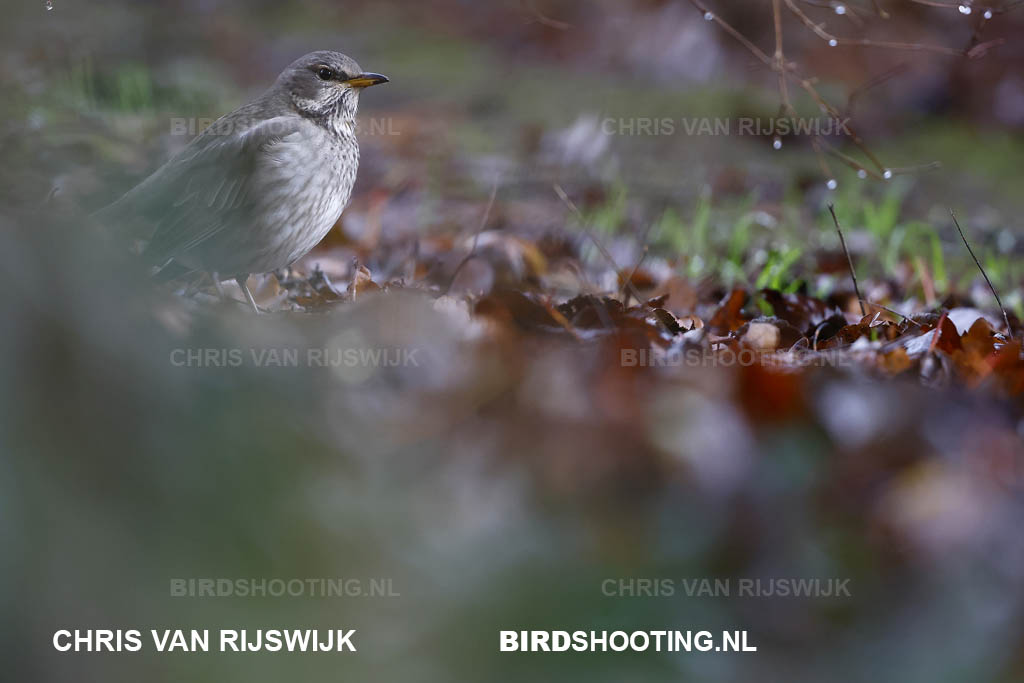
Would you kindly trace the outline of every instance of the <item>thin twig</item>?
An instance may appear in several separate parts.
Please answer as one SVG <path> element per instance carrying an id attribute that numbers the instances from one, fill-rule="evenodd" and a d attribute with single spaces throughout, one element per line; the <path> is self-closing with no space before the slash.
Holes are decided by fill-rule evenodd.
<path id="1" fill-rule="evenodd" d="M 933 52 L 953 56 L 968 56 L 968 50 L 960 50 L 939 45 L 885 41 L 877 41 L 869 39 L 861 39 L 841 38 L 827 31 L 823 27 L 812 20 L 797 6 L 793 0 L 784 0 L 791 11 L 808 29 L 831 46 L 835 47 L 846 46 L 873 47 L 900 50 Z"/>
<path id="2" fill-rule="evenodd" d="M 862 14 L 866 16 L 871 14 L 871 13 L 853 5 L 844 5 L 846 11 L 843 17 L 849 20 L 858 27 L 864 27 L 864 20 L 860 15 Z M 824 1 L 814 0 L 800 0 L 803 4 L 814 7 L 827 10 L 834 13 L 836 8 L 835 0 Z"/>
<path id="3" fill-rule="evenodd" d="M 627 278 L 623 283 L 620 289 L 620 296 L 624 296 L 627 283 L 632 283 L 634 277 L 649 254 L 649 248 L 645 245 L 642 250 L 641 255 L 635 266 L 629 274 Z M 638 300 L 637 303 L 641 304 L 642 300 Z M 628 306 L 628 301 L 626 301 L 626 302 Z"/>
<path id="4" fill-rule="evenodd" d="M 815 87 L 811 79 L 801 78 L 794 74 L 793 76 L 799 83 L 802 89 L 828 114 L 837 120 L 843 121 L 841 113 L 822 96 Z M 887 168 L 870 150 L 850 123 L 846 121 L 844 125 L 847 137 L 875 166 L 880 173 L 884 174 Z"/>
<path id="5" fill-rule="evenodd" d="M 542 25 L 562 31 L 568 30 L 571 26 L 570 24 L 550 18 L 540 11 L 536 4 L 536 0 L 524 0 L 523 4 L 533 20 Z"/>
<path id="6" fill-rule="evenodd" d="M 963 6 L 963 2 L 944 2 L 940 0 L 907 0 L 916 4 L 934 7 L 959 10 Z M 990 12 L 994 15 L 1004 14 L 1009 12 L 1024 4 L 1024 0 L 1014 0 L 1016 1 L 1006 3 L 1001 7 L 986 8 L 986 11 Z"/>
<path id="7" fill-rule="evenodd" d="M 977 12 L 976 16 L 974 30 L 967 48 L 966 49 L 968 53 L 971 53 L 978 45 L 982 43 L 982 34 L 987 23 L 993 15 L 990 13 Z"/>
<path id="8" fill-rule="evenodd" d="M 865 303 L 870 306 L 878 308 L 898 317 L 920 328 L 924 328 L 921 324 L 909 317 L 890 308 L 876 302 L 866 301 Z"/>
<path id="9" fill-rule="evenodd" d="M 883 84 L 907 71 L 909 67 L 906 63 L 902 63 L 860 85 L 849 94 L 847 99 L 846 110 L 847 115 L 851 115 L 856 100 L 868 91 Z"/>
<path id="10" fill-rule="evenodd" d="M 958 9 L 961 3 L 951 2 L 947 2 L 939 0 L 907 0 L 910 2 L 921 5 L 947 9 Z"/>
<path id="11" fill-rule="evenodd" d="M 817 137 L 812 139 L 812 146 L 819 162 L 823 174 L 827 180 L 827 187 L 832 190 L 836 189 L 838 185 L 835 175 L 824 154 L 821 144 Z"/>
<path id="12" fill-rule="evenodd" d="M 864 177 L 869 176 L 877 180 L 885 179 L 885 171 L 892 173 L 890 169 L 885 169 L 880 173 L 866 167 L 857 160 L 841 151 L 828 142 L 824 137 L 818 135 L 817 139 L 820 145 L 824 148 L 826 152 L 834 156 L 842 162 L 856 171 Z"/>
<path id="13" fill-rule="evenodd" d="M 576 216 L 580 221 L 584 231 L 611 266 L 617 274 L 619 269 L 611 255 L 593 232 L 587 222 L 582 212 L 568 196 L 560 185 L 556 184 L 552 187 L 557 195 Z M 629 290 L 630 294 L 639 302 L 643 301 L 635 287 L 631 281 L 627 281 L 625 285 Z"/>
<path id="14" fill-rule="evenodd" d="M 775 68 L 778 74 L 780 97 L 780 108 L 784 117 L 795 113 L 790 101 L 787 81 L 783 43 L 783 34 L 781 14 L 781 0 L 773 0 L 773 11 L 775 42 L 775 49 L 774 58 Z"/>
<path id="15" fill-rule="evenodd" d="M 890 19 L 890 14 L 880 6 L 878 0 L 871 0 L 873 8 L 878 16 L 883 19 Z"/>
<path id="16" fill-rule="evenodd" d="M 843 250 L 846 255 L 855 291 L 863 317 L 867 315 L 864 300 L 860 291 L 851 254 L 846 244 L 844 236 L 834 209 L 834 205 L 830 203 L 828 206 L 830 212 L 840 239 Z"/>
<path id="17" fill-rule="evenodd" d="M 937 170 L 942 168 L 942 162 L 935 161 L 930 163 L 907 167 L 893 167 L 889 169 L 894 176 L 899 175 L 921 174 L 920 173 Z"/>
<path id="18" fill-rule="evenodd" d="M 630 273 L 627 281 L 631 282 L 648 256 L 649 250 L 648 238 L 653 228 L 653 223 L 648 223 L 638 243 L 643 245 L 640 257 Z M 619 295 L 628 305 L 628 301 L 625 297 L 625 282 L 620 287 Z M 637 304 L 644 303 L 638 299 Z"/>
<path id="19" fill-rule="evenodd" d="M 1007 334 L 1012 336 L 1012 333 L 1007 313 L 997 292 L 983 267 L 970 245 L 959 223 L 954 211 L 950 208 L 950 213 L 954 223 L 966 247 L 982 274 L 1000 309 L 1006 325 Z"/>
<path id="20" fill-rule="evenodd" d="M 768 67 L 772 67 L 772 59 L 763 51 L 736 29 L 726 22 L 713 12 L 699 0 L 688 0 L 695 8 L 703 13 L 706 20 L 712 21 L 718 25 L 740 43 L 757 58 Z"/>
<path id="21" fill-rule="evenodd" d="M 841 119 L 840 112 L 817 91 L 815 79 L 800 75 L 797 64 L 786 62 L 782 53 L 782 26 L 779 14 L 779 0 L 771 0 L 775 24 L 776 50 L 774 58 L 756 45 L 739 31 L 708 8 L 702 0 L 689 0 L 690 4 L 703 13 L 705 19 L 714 23 L 745 47 L 753 56 L 767 67 L 780 75 L 780 91 L 785 109 L 790 99 L 788 87 L 782 82 L 788 80 L 799 86 L 824 112 L 837 119 Z M 999 40 L 979 44 L 980 36 L 977 31 L 966 51 L 937 45 L 837 37 L 825 29 L 825 25 L 814 22 L 793 0 L 782 0 L 789 11 L 817 36 L 832 46 L 848 46 L 934 52 L 971 59 L 979 57 L 1000 42 Z M 828 150 L 859 171 L 863 171 L 876 178 L 888 179 L 896 172 L 886 167 L 869 149 L 854 128 L 846 124 L 846 135 L 875 168 L 875 172 L 867 169 L 851 158 L 833 149 Z M 1016 0 L 990 10 L 994 14 L 1001 14 L 1024 4 L 1024 0 Z M 871 0 L 875 15 L 885 19 L 889 15 L 876 0 Z M 853 5 L 846 5 L 847 16 L 852 18 L 851 12 L 861 11 Z M 834 7 L 817 2 L 798 0 L 808 5 Z"/>
<path id="22" fill-rule="evenodd" d="M 745 47 L 749 52 L 770 69 L 775 70 L 775 64 L 772 58 L 754 44 L 739 31 L 710 10 L 701 0 L 689 0 L 694 7 L 703 13 L 706 20 L 712 21 Z M 837 120 L 841 120 L 842 116 L 836 108 L 826 101 L 814 86 L 813 79 L 800 76 L 795 71 L 795 67 L 787 63 L 783 65 L 786 76 L 802 88 L 824 111 Z M 881 174 L 887 169 L 867 147 L 851 125 L 846 124 L 846 133 L 850 140 L 876 167 Z"/>
<path id="23" fill-rule="evenodd" d="M 494 205 L 498 189 L 498 182 L 496 181 L 493 187 L 486 209 L 474 235 L 473 243 L 470 250 L 458 265 L 453 273 L 449 282 L 444 292 L 445 296 L 449 293 L 460 271 L 474 255 L 476 251 L 480 235 L 487 223 Z"/>

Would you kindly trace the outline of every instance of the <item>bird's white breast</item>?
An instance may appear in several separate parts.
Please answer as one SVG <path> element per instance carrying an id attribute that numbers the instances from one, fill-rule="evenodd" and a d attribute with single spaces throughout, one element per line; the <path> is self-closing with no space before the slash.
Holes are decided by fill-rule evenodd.
<path id="1" fill-rule="evenodd" d="M 349 200 L 355 180 L 359 157 L 358 145 L 354 135 L 341 137 L 335 136 L 310 122 L 300 132 L 291 134 L 269 148 L 261 160 L 260 174 L 264 176 L 260 185 L 270 189 L 258 200 L 263 206 L 253 230 L 259 237 L 259 243 L 267 246 L 259 262 L 252 268 L 252 272 L 266 272 L 287 266 L 308 252 L 322 240 L 337 221 Z"/>

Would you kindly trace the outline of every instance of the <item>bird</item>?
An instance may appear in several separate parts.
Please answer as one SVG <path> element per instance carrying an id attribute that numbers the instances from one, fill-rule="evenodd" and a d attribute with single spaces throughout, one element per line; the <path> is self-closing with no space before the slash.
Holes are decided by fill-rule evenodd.
<path id="1" fill-rule="evenodd" d="M 220 282 L 235 279 L 255 313 L 261 313 L 247 284 L 248 276 L 284 269 L 313 249 L 335 225 L 351 197 L 360 159 L 355 120 L 362 90 L 390 81 L 384 75 L 363 71 L 353 59 L 339 52 L 323 50 L 309 53 L 290 64 L 263 95 L 215 121 L 158 170 L 94 216 L 104 224 L 117 226 L 117 230 L 140 236 L 145 244 L 140 253 L 156 277 L 171 279 L 202 273 L 209 273 L 220 292 Z"/>

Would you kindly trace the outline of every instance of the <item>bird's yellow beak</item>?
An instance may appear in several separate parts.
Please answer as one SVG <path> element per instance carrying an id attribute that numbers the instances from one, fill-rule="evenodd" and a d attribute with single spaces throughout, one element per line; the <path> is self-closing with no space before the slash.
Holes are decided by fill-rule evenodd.
<path id="1" fill-rule="evenodd" d="M 355 88 L 364 88 L 389 82 L 388 78 L 380 74 L 372 73 L 363 73 L 344 82 Z"/>

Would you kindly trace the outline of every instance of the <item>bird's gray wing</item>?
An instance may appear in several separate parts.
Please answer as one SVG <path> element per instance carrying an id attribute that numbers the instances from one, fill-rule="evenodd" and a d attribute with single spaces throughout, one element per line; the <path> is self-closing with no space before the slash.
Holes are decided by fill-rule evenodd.
<path id="1" fill-rule="evenodd" d="M 186 147 L 182 152 L 116 203 L 117 213 L 144 221 L 152 228 L 152 236 L 143 253 L 144 257 L 155 265 L 160 266 L 198 246 L 228 226 L 244 226 L 250 218 L 251 207 L 259 192 L 254 181 L 262 164 L 273 163 L 269 150 L 277 144 L 301 135 L 301 120 L 294 117 L 278 117 L 257 122 L 238 130 L 231 129 L 231 117 L 226 117 L 213 125 Z"/>

